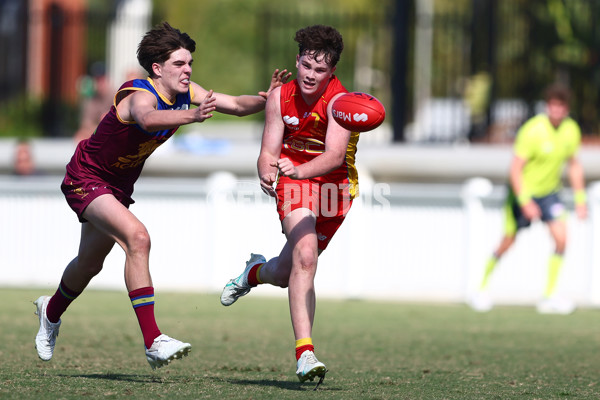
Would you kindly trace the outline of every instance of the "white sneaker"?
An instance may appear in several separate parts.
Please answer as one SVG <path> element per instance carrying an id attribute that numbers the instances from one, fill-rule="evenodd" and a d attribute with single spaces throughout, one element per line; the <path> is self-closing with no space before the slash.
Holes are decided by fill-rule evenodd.
<path id="1" fill-rule="evenodd" d="M 541 300 L 537 305 L 537 312 L 541 314 L 558 314 L 565 315 L 570 314 L 574 312 L 576 307 L 575 303 L 569 300 L 561 298 L 555 297 L 551 297 Z"/>
<path id="2" fill-rule="evenodd" d="M 309 350 L 305 350 L 297 361 L 297 367 L 296 374 L 301 383 L 307 380 L 313 381 L 316 376 L 323 378 L 327 370 L 325 366 L 322 362 L 319 362 L 313 352 Z"/>
<path id="3" fill-rule="evenodd" d="M 61 323 L 60 318 L 57 323 L 53 323 L 48 320 L 46 313 L 46 309 L 51 296 L 40 296 L 37 300 L 33 302 L 37 308 L 35 314 L 39 316 L 40 327 L 35 339 L 35 346 L 37 350 L 39 358 L 44 361 L 48 361 L 52 358 L 57 336 L 58 336 Z"/>
<path id="4" fill-rule="evenodd" d="M 172 361 L 176 359 L 180 359 L 184 356 L 187 356 L 191 350 L 191 345 L 172 338 L 164 334 L 162 334 L 154 339 L 152 346 L 148 349 L 145 350 L 147 360 L 152 368 L 153 369 L 160 368 L 163 366 L 167 365 Z"/>
<path id="5" fill-rule="evenodd" d="M 486 312 L 490 311 L 493 307 L 493 303 L 488 293 L 483 291 L 480 291 L 473 294 L 467 301 L 469 306 L 474 310 L 480 312 Z"/>
<path id="6" fill-rule="evenodd" d="M 249 293 L 252 288 L 248 282 L 248 275 L 251 268 L 259 263 L 266 263 L 266 259 L 260 254 L 251 254 L 250 258 L 246 263 L 246 267 L 243 273 L 236 278 L 230 280 L 225 286 L 221 295 L 221 303 L 225 306 L 229 306 L 235 302 L 241 297 Z"/>

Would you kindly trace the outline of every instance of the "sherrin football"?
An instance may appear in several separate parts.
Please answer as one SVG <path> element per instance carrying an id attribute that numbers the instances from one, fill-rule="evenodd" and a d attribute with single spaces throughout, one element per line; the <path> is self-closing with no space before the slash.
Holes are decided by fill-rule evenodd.
<path id="1" fill-rule="evenodd" d="M 366 93 L 358 92 L 351 92 L 338 97 L 334 102 L 332 108 L 332 114 L 337 123 L 346 129 L 355 132 L 364 132 L 372 130 L 381 125 L 385 118 L 385 109 L 379 100 L 373 96 Z"/>

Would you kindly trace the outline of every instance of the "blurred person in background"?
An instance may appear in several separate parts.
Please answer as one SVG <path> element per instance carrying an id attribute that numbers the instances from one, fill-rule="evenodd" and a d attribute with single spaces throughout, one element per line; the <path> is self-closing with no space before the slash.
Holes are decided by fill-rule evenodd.
<path id="1" fill-rule="evenodd" d="M 99 123 L 110 108 L 112 104 L 115 90 L 111 87 L 109 79 L 105 72 L 105 68 L 103 63 L 94 63 L 91 68 L 91 74 L 80 81 L 82 101 L 79 127 L 74 136 L 74 141 L 77 143 L 82 140 L 90 137 Z"/>
<path id="2" fill-rule="evenodd" d="M 13 158 L 13 174 L 19 176 L 24 176 L 37 175 L 38 173 L 32 151 L 31 144 L 28 140 L 24 139 L 20 139 L 16 142 Z"/>
<path id="3" fill-rule="evenodd" d="M 343 48 L 343 38 L 337 30 L 329 26 L 315 25 L 298 30 L 294 38 L 300 47 L 296 58 L 297 78 L 272 92 L 267 101 L 265 122 L 260 153 L 257 164 L 261 187 L 265 193 L 277 198 L 277 211 L 287 240 L 279 255 L 267 261 L 262 255 L 252 254 L 243 273 L 226 284 L 221 295 L 221 303 L 227 307 L 261 283 L 288 288 L 289 305 L 295 342 L 296 374 L 301 382 L 319 377 L 321 383 L 327 371 L 325 365 L 315 357 L 312 333 L 316 303 L 314 282 L 319 254 L 325 249 L 345 218 L 358 191 L 358 180 L 354 160 L 359 135 L 343 128 L 332 118 L 332 103 L 347 91 L 334 73 Z"/>
<path id="4" fill-rule="evenodd" d="M 546 224 L 554 242 L 554 253 L 550 256 L 546 284 L 541 301 L 536 305 L 539 313 L 548 313 L 569 314 L 576 308 L 572 301 L 555 296 L 556 285 L 563 262 L 567 239 L 566 209 L 559 196 L 562 188 L 561 178 L 565 164 L 567 168 L 567 175 L 574 194 L 575 212 L 580 219 L 587 218 L 587 211 L 584 172 L 578 157 L 581 139 L 580 128 L 576 121 L 569 117 L 571 92 L 567 87 L 561 84 L 553 84 L 545 92 L 546 112 L 532 117 L 518 130 L 513 151 L 513 158 L 510 166 L 508 195 L 504 206 L 505 216 L 504 236 L 487 263 L 479 290 L 470 300 L 471 307 L 479 311 L 489 311 L 493 306 L 487 291 L 489 280 L 501 258 L 514 244 L 518 231 L 529 226 L 533 220 L 541 220 Z"/>
<path id="5" fill-rule="evenodd" d="M 113 104 L 114 96 L 116 91 L 111 85 L 103 63 L 98 62 L 93 64 L 91 68 L 91 76 L 87 76 L 81 80 L 81 90 L 82 101 L 79 126 L 74 136 L 75 143 L 88 138 L 92 135 L 97 126 Z M 132 68 L 127 71 L 125 80 L 144 79 L 146 75 L 138 68 Z"/>
<path id="6" fill-rule="evenodd" d="M 268 94 L 287 80 L 292 75 L 275 69 L 268 91 L 253 95 L 232 96 L 207 90 L 190 80 L 192 72 L 192 54 L 195 50 L 195 40 L 165 22 L 146 33 L 138 46 L 137 57 L 140 64 L 148 73 L 148 79 L 137 79 L 125 82 L 117 92 L 113 105 L 90 137 L 79 142 L 67 169 L 61 188 L 69 205 L 77 215 L 82 224 L 79 252 L 65 269 L 58 288 L 53 296 L 40 296 L 35 302 L 40 325 L 35 341 L 37 351 L 41 360 L 48 361 L 52 358 L 63 312 L 81 294 L 93 277 L 101 271 L 106 257 L 117 242 L 125 253 L 125 284 L 142 333 L 146 358 L 152 368 L 159 368 L 188 354 L 192 346 L 168 336 L 159 331 L 154 312 L 154 290 L 149 268 L 150 237 L 144 225 L 128 208 L 134 201 L 132 197 L 134 185 L 140 175 L 146 159 L 162 144 L 172 136 L 179 126 L 204 121 L 212 116 L 214 111 L 240 116 L 252 114 L 264 110 Z"/>

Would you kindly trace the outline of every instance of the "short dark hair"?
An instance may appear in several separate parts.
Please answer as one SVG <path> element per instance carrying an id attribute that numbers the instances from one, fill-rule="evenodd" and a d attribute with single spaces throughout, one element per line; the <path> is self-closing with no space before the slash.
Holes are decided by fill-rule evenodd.
<path id="1" fill-rule="evenodd" d="M 184 33 L 177 29 L 172 27 L 169 23 L 164 22 L 146 33 L 139 44 L 137 51 L 137 57 L 140 64 L 148 73 L 152 77 L 154 74 L 152 68 L 152 63 L 163 63 L 168 60 L 172 53 L 178 49 L 183 48 L 193 53 L 195 50 L 195 42 L 188 34 Z"/>
<path id="2" fill-rule="evenodd" d="M 568 105 L 570 103 L 572 94 L 568 86 L 562 83 L 555 83 L 546 88 L 544 96 L 545 101 L 547 102 L 551 100 L 557 100 L 567 104 Z"/>
<path id="3" fill-rule="evenodd" d="M 320 57 L 329 65 L 333 67 L 337 64 L 344 47 L 342 36 L 336 29 L 330 26 L 318 25 L 313 25 L 301 29 L 296 32 L 294 41 L 298 42 L 300 56 L 307 55 L 311 55 L 318 61 Z"/>

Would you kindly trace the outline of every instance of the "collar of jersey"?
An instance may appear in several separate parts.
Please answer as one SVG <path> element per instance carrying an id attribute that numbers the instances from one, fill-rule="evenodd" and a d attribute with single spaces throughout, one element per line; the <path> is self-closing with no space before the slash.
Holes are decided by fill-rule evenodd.
<path id="1" fill-rule="evenodd" d="M 174 103 L 169 100 L 160 92 L 158 90 L 152 79 L 153 78 L 148 77 L 147 79 L 149 82 L 153 87 L 158 95 L 163 101 L 169 105 L 173 105 Z"/>

